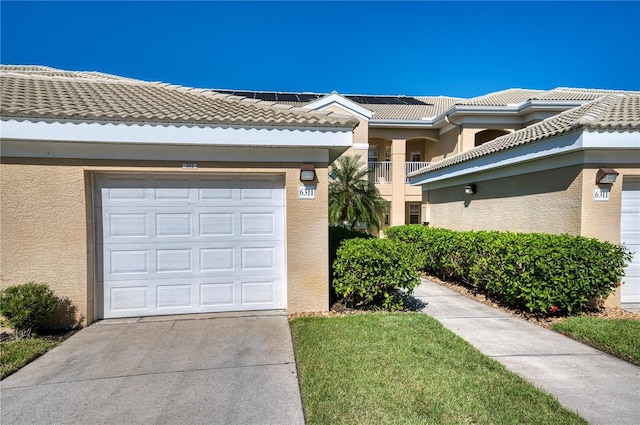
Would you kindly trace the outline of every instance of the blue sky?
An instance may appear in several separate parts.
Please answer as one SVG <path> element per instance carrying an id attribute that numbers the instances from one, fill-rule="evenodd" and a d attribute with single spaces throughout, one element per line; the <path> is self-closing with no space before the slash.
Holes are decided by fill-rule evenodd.
<path id="1" fill-rule="evenodd" d="M 71 70 L 93 70 L 146 80 L 161 81 L 193 87 L 278 91 L 340 92 L 345 94 L 440 95 L 471 97 L 512 87 L 546 89 L 559 86 L 640 90 L 640 2 L 481 2 L 365 2 L 291 2 L 152 2 L 41 2 L 1 0 L 0 7 L 0 61 L 4 64 L 36 64 Z"/>

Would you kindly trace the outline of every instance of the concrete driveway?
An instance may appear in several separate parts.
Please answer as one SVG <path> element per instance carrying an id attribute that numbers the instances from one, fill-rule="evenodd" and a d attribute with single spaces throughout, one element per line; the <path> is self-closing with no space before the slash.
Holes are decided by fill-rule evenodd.
<path id="1" fill-rule="evenodd" d="M 284 312 L 171 316 L 136 319 L 105 320 L 85 328 L 56 348 L 1 382 L 1 423 L 6 424 L 299 424 L 304 424 L 304 420 L 288 321 Z"/>

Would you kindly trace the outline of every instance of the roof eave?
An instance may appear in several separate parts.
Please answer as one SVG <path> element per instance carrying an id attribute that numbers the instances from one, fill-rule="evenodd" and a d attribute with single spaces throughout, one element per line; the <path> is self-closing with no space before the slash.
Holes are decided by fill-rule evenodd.
<path id="1" fill-rule="evenodd" d="M 430 128 L 434 126 L 434 118 L 426 118 L 419 120 L 393 119 L 371 119 L 369 122 L 369 126 L 371 127 L 398 128 Z"/>
<path id="2" fill-rule="evenodd" d="M 277 129 L 296 129 L 311 130 L 334 129 L 337 131 L 352 131 L 359 125 L 359 121 L 351 117 L 346 118 L 343 123 L 330 124 L 330 123 L 314 125 L 315 124 L 292 124 L 272 123 L 248 122 L 236 123 L 238 122 L 192 121 L 146 120 L 112 119 L 113 120 L 102 119 L 95 119 L 83 117 L 74 118 L 68 117 L 35 116 L 19 115 L 15 115 L 0 113 L 0 118 L 2 121 L 9 120 L 50 123 L 54 122 L 63 123 L 71 123 L 76 124 L 81 123 L 106 125 L 110 124 L 117 125 L 158 126 L 193 127 L 228 128 Z"/>

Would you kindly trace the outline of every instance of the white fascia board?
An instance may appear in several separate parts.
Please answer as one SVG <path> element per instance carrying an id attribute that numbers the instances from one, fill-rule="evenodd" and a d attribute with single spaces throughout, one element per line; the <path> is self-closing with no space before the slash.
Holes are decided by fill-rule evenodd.
<path id="1" fill-rule="evenodd" d="M 162 144 L 179 145 L 297 147 L 351 147 L 353 128 L 303 128 L 261 127 L 249 128 L 190 125 L 91 122 L 71 121 L 2 119 L 0 127 L 0 139 L 23 140 L 37 140 L 71 142 L 106 143 L 120 143 L 154 145 Z"/>
<path id="2" fill-rule="evenodd" d="M 548 110 L 550 111 L 532 111 L 522 116 L 522 123 L 533 121 L 541 121 L 553 117 L 564 111 L 554 111 Z"/>
<path id="3" fill-rule="evenodd" d="M 1 153 L 3 157 L 95 159 L 116 160 L 143 160 L 182 161 L 197 162 L 201 161 L 222 162 L 239 162 L 246 163 L 269 162 L 279 163 L 286 162 L 330 162 L 347 149 L 302 147 L 298 148 L 286 147 L 245 147 L 214 146 L 192 145 L 188 146 L 168 145 L 120 144 L 88 142 L 54 142 L 48 141 L 2 140 Z"/>
<path id="4" fill-rule="evenodd" d="M 518 105 L 501 105 L 497 106 L 475 105 L 454 105 L 451 111 L 447 114 L 450 117 L 460 114 L 468 115 L 470 114 L 481 115 L 485 115 L 489 114 L 491 115 L 498 114 L 502 115 L 507 114 L 512 114 L 517 113 L 519 109 Z"/>
<path id="5" fill-rule="evenodd" d="M 520 162 L 498 168 L 490 168 L 474 172 L 471 174 L 463 174 L 443 180 L 422 184 L 422 192 L 432 190 L 475 183 L 479 183 L 484 181 L 510 177 L 518 175 L 581 164 L 585 162 L 585 152 L 578 150 L 564 154 L 542 157 L 526 162 Z"/>
<path id="6" fill-rule="evenodd" d="M 434 124 L 434 118 L 425 118 L 420 120 L 413 120 L 391 119 L 373 119 L 369 121 L 369 127 L 390 128 L 432 128 Z"/>
<path id="7" fill-rule="evenodd" d="M 588 101 L 553 101 L 527 100 L 520 103 L 496 106 L 476 105 L 455 105 L 437 118 L 448 116 L 450 120 L 462 118 L 463 119 L 467 116 L 502 116 L 507 115 L 515 117 L 543 111 L 548 112 L 555 112 L 553 115 L 582 105 Z"/>
<path id="8" fill-rule="evenodd" d="M 572 109 L 576 107 L 580 106 L 590 101 L 588 100 L 534 100 L 536 99 L 524 102 L 519 109 L 521 111 L 524 113 L 528 113 L 532 111 L 562 111 Z"/>
<path id="9" fill-rule="evenodd" d="M 523 123 L 522 117 L 517 115 L 503 116 L 495 117 L 497 116 L 482 115 L 484 116 L 467 116 L 461 117 L 457 120 L 457 124 L 462 125 L 466 124 L 469 125 L 471 124 L 476 125 L 486 125 L 484 124 L 492 125 L 496 124 L 499 125 L 506 125 L 510 124 L 514 125 L 518 125 Z"/>
<path id="10" fill-rule="evenodd" d="M 467 180 L 475 179 L 481 172 L 484 180 L 510 176 L 514 174 L 514 166 L 518 165 L 517 174 L 534 172 L 548 169 L 587 163 L 607 162 L 612 163 L 640 163 L 640 132 L 603 131 L 583 130 L 536 142 L 488 155 L 430 172 L 410 177 L 409 182 L 413 185 L 428 185 L 429 189 L 452 186 L 460 182 L 459 178 L 463 177 Z"/>
<path id="11" fill-rule="evenodd" d="M 337 94 L 334 93 L 307 104 L 301 107 L 307 109 L 321 111 L 326 109 L 332 106 L 336 106 L 344 110 L 349 113 L 367 121 L 371 119 L 373 115 L 373 112 L 363 107 L 359 104 Z"/>
<path id="12" fill-rule="evenodd" d="M 520 163 L 538 160 L 545 157 L 570 153 L 581 149 L 582 141 L 582 132 L 576 132 L 543 141 L 526 144 L 520 147 L 513 148 L 467 161 L 415 176 L 409 178 L 409 184 L 414 185 L 431 184 L 441 181 L 469 175 L 494 169 L 511 166 Z"/>
<path id="13" fill-rule="evenodd" d="M 615 131 L 603 129 L 602 130 L 590 129 L 585 129 L 583 137 L 583 147 L 586 149 L 638 149 L 638 154 L 640 157 L 640 131 Z"/>

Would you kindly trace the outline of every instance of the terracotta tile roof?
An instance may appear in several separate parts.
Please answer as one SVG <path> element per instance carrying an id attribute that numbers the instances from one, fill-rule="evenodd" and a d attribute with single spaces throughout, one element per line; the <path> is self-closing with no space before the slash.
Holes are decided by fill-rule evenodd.
<path id="1" fill-rule="evenodd" d="M 357 103 L 375 113 L 371 120 L 412 120 L 419 121 L 424 119 L 441 117 L 451 109 L 457 106 L 479 108 L 479 109 L 520 104 L 524 102 L 536 100 L 553 102 L 558 101 L 566 107 L 563 102 L 582 103 L 597 99 L 608 94 L 614 94 L 635 93 L 622 91 L 563 88 L 548 90 L 508 89 L 469 99 L 441 96 L 400 96 L 339 94 Z M 233 95 L 255 99 L 266 99 L 273 100 L 280 104 L 296 107 L 303 107 L 309 103 L 328 95 L 323 93 L 266 92 L 226 90 L 221 91 Z"/>
<path id="2" fill-rule="evenodd" d="M 462 105 L 494 106 L 505 106 L 509 104 L 517 104 L 530 99 L 533 97 L 544 93 L 544 91 L 538 90 L 516 89 L 508 89 L 506 90 L 500 91 L 462 101 L 457 104 Z"/>
<path id="3" fill-rule="evenodd" d="M 142 81 L 133 79 L 100 72 L 90 71 L 66 71 L 44 66 L 0 65 L 0 72 L 12 72 L 24 74 L 54 77 L 82 78 L 101 79 L 113 80 Z"/>
<path id="4" fill-rule="evenodd" d="M 100 73 L 63 71 L 45 67 L 5 66 L 0 67 L 0 115 L 4 118 L 22 118 L 105 121 L 148 122 L 186 124 L 255 126 L 266 126 L 355 128 L 358 120 L 344 115 L 304 110 L 271 102 L 259 101 L 202 90 L 161 83 L 139 81 Z"/>
<path id="5" fill-rule="evenodd" d="M 533 99 L 540 100 L 560 101 L 565 100 L 588 101 L 597 99 L 610 94 L 640 94 L 640 92 L 613 90 L 584 89 L 574 88 L 563 88 L 559 87 L 559 88 L 544 92 Z"/>
<path id="6" fill-rule="evenodd" d="M 421 170 L 412 173 L 412 175 L 419 175 L 519 146 L 562 134 L 586 128 L 625 131 L 640 131 L 640 94 L 610 94 L 527 127 L 497 138 L 478 147 L 435 163 Z"/>
<path id="7" fill-rule="evenodd" d="M 368 104 L 363 106 L 375 113 L 372 120 L 420 120 L 424 118 L 433 118 L 443 113 L 451 107 L 463 99 L 441 96 L 432 96 L 428 97 L 416 96 L 415 99 L 425 104 L 423 105 L 405 105 L 383 104 Z"/>

